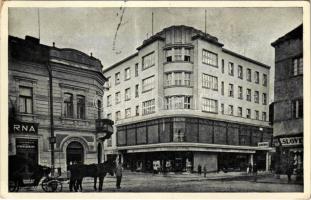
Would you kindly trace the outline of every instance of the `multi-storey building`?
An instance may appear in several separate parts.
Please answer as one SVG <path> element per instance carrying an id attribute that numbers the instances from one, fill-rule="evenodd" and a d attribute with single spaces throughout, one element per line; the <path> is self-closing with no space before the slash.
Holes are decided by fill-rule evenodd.
<path id="1" fill-rule="evenodd" d="M 276 141 L 275 143 L 278 157 L 277 164 L 281 173 L 284 173 L 288 164 L 292 163 L 295 169 L 298 173 L 302 173 L 303 165 L 303 88 L 303 24 L 273 42 L 272 45 L 275 49 L 275 67 L 274 112 L 273 128 L 274 130 L 273 134 Z"/>
<path id="2" fill-rule="evenodd" d="M 137 52 L 104 70 L 104 74 L 109 80 L 109 90 L 104 95 L 104 106 L 107 118 L 114 119 L 117 130 L 113 137 L 105 143 L 105 150 L 107 154 L 119 154 L 126 166 L 132 169 L 147 171 L 151 170 L 154 162 L 159 163 L 168 170 L 181 171 L 188 169 L 197 170 L 199 165 L 206 166 L 207 171 L 216 171 L 222 169 L 245 169 L 248 163 L 256 162 L 261 170 L 268 169 L 270 157 L 272 130 L 268 123 L 269 111 L 268 107 L 269 91 L 269 71 L 270 67 L 224 48 L 217 38 L 189 26 L 171 26 L 145 40 L 142 45 L 137 48 Z"/>
<path id="3" fill-rule="evenodd" d="M 62 170 L 66 170 L 66 166 L 71 162 L 96 163 L 102 159 L 102 139 L 106 137 L 104 136 L 96 125 L 95 121 L 102 118 L 102 99 L 104 91 L 103 85 L 106 80 L 102 72 L 102 66 L 100 60 L 73 49 L 63 49 L 52 46 L 47 46 L 39 43 L 39 39 L 27 36 L 25 40 L 15 37 L 9 36 L 9 118 L 9 155 L 19 155 L 30 159 L 35 163 L 49 166 L 53 166 Z"/>

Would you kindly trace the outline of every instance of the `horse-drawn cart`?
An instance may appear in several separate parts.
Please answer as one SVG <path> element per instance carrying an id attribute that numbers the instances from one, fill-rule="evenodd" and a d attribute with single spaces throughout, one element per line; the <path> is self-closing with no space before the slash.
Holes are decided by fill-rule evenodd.
<path id="1" fill-rule="evenodd" d="M 49 177 L 50 171 L 51 173 L 51 168 L 43 166 L 37 164 L 33 164 L 33 162 L 18 155 L 9 156 L 9 192 L 18 192 L 21 187 L 36 187 L 41 184 L 42 189 L 46 192 L 58 192 L 62 191 L 63 186 L 61 180 L 57 177 Z"/>

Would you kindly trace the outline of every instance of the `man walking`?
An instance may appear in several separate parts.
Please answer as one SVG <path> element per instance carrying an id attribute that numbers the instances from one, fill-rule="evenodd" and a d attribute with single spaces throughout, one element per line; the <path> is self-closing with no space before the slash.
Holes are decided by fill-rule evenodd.
<path id="1" fill-rule="evenodd" d="M 120 187 L 122 176 L 123 167 L 122 169 L 122 163 L 119 161 L 116 168 L 116 188 L 118 189 L 122 188 Z"/>

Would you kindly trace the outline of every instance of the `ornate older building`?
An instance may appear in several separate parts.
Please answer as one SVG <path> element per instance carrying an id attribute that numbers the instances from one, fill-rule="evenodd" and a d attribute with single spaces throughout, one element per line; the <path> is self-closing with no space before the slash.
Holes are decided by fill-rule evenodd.
<path id="1" fill-rule="evenodd" d="M 54 46 L 47 46 L 39 43 L 39 39 L 27 36 L 23 39 L 9 36 L 9 107 L 10 111 L 9 130 L 9 151 L 10 155 L 20 155 L 33 160 L 33 162 L 66 170 L 66 166 L 71 162 L 90 163 L 97 163 L 103 160 L 103 149 L 102 141 L 109 136 L 99 129 L 102 127 L 96 127 L 96 119 L 99 126 L 102 122 L 102 99 L 104 92 L 103 86 L 106 80 L 102 72 L 102 65 L 99 60 L 82 52 L 72 49 L 61 49 Z"/>
<path id="2" fill-rule="evenodd" d="M 109 91 L 104 94 L 104 105 L 107 118 L 115 119 L 117 130 L 113 137 L 105 143 L 105 150 L 107 154 L 120 154 L 124 161 L 126 166 L 135 170 L 151 171 L 153 165 L 159 165 L 163 168 L 173 171 L 197 170 L 199 165 L 206 166 L 207 171 L 230 170 L 245 170 L 248 163 L 256 162 L 260 170 L 268 170 L 270 163 L 270 157 L 272 134 L 272 130 L 269 124 L 269 66 L 236 53 L 224 48 L 217 38 L 194 28 L 186 26 L 171 26 L 145 40 L 142 45 L 138 47 L 136 53 L 104 70 L 104 74 L 109 80 Z"/>

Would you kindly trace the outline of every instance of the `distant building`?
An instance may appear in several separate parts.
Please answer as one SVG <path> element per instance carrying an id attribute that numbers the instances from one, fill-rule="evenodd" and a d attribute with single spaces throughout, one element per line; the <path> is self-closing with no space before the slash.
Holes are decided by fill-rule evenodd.
<path id="1" fill-rule="evenodd" d="M 100 134 L 96 132 L 95 119 L 102 119 L 102 99 L 104 92 L 103 86 L 106 80 L 102 72 L 102 64 L 98 59 L 73 49 L 62 49 L 44 45 L 39 43 L 39 39 L 28 36 L 25 39 L 9 36 L 9 112 L 9 155 L 19 155 L 27 158 L 36 163 L 44 165 L 51 166 L 51 147 L 50 142 L 54 144 L 54 153 L 55 167 L 64 170 L 69 163 L 96 163 L 102 159 L 102 139 Z M 51 138 L 51 126 L 55 136 Z M 51 114 L 51 104 L 53 111 L 53 117 Z M 50 73 L 53 79 L 48 78 Z M 50 87 L 51 79 L 53 87 Z"/>
<path id="2" fill-rule="evenodd" d="M 303 24 L 273 42 L 272 45 L 275 49 L 275 83 L 274 96 L 275 100 L 274 105 L 274 112 L 273 133 L 276 141 L 278 160 L 277 166 L 281 166 L 281 170 L 284 172 L 288 162 L 293 162 L 296 170 L 302 171 L 303 167 L 303 90 Z"/>
<path id="3" fill-rule="evenodd" d="M 151 171 L 153 164 L 160 162 L 162 168 L 172 171 L 197 170 L 199 165 L 206 165 L 207 171 L 230 170 L 245 170 L 248 163 L 257 162 L 259 169 L 264 170 L 268 169 L 270 156 L 272 136 L 272 130 L 269 124 L 269 73 L 270 67 L 224 48 L 217 38 L 194 28 L 186 26 L 171 26 L 145 40 L 142 45 L 138 47 L 136 53 L 104 70 L 104 74 L 109 80 L 109 90 L 104 95 L 104 106 L 107 118 L 114 119 L 117 131 L 112 138 L 105 143 L 105 153 L 111 156 L 119 154 L 125 166 L 134 170 Z"/>

